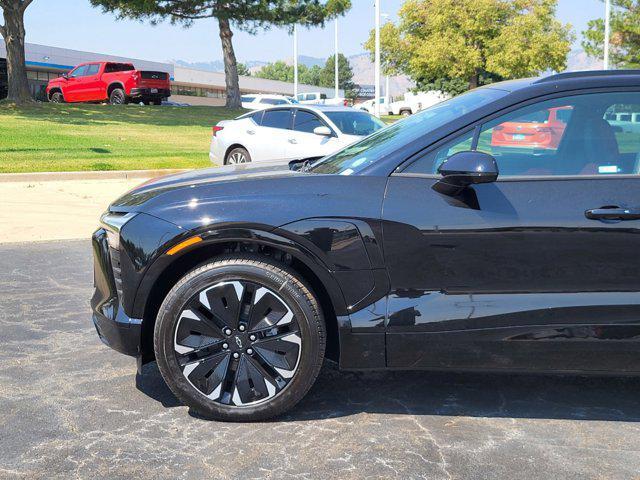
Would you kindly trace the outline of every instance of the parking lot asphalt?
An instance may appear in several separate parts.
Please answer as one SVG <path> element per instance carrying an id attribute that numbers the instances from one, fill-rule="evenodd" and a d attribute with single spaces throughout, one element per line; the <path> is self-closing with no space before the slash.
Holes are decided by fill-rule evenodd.
<path id="1" fill-rule="evenodd" d="M 154 363 L 146 366 L 143 377 L 136 377 L 135 361 L 101 345 L 91 323 L 88 302 L 92 291 L 91 250 L 88 240 L 0 245 L 0 478 L 39 478 L 270 479 L 422 478 L 527 479 L 640 478 L 640 379 L 407 372 L 381 373 L 342 373 L 328 363 L 310 393 L 290 414 L 269 422 L 250 424 L 224 424 L 195 417 L 167 389 Z"/>

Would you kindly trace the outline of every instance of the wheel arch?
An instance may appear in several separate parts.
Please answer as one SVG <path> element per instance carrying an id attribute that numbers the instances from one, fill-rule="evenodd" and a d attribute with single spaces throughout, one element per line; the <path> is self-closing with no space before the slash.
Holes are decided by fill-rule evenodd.
<path id="1" fill-rule="evenodd" d="M 115 82 L 110 83 L 107 88 L 107 98 L 110 98 L 110 96 L 113 90 L 117 88 L 121 88 L 125 93 L 126 96 L 126 90 L 123 83 L 118 81 L 113 81 Z"/>
<path id="2" fill-rule="evenodd" d="M 63 96 L 64 98 L 64 94 L 61 87 L 57 86 L 51 88 L 48 93 L 48 99 L 50 100 L 53 94 L 56 93 L 61 93 Z"/>
<path id="3" fill-rule="evenodd" d="M 166 261 L 167 254 L 159 258 L 165 264 L 160 268 L 151 269 L 142 281 L 137 293 L 134 308 L 142 313 L 141 355 L 143 364 L 154 359 L 153 342 L 153 335 L 157 312 L 164 299 L 175 283 L 191 270 L 222 255 L 232 253 L 249 253 L 270 258 L 294 270 L 311 288 L 318 299 L 324 315 L 327 329 L 327 357 L 338 362 L 339 352 L 338 315 L 346 313 L 346 303 L 339 285 L 327 266 L 303 247 L 290 240 L 262 231 L 235 228 L 231 231 L 219 232 L 201 242 L 181 255 Z"/>
<path id="4" fill-rule="evenodd" d="M 231 145 L 225 150 L 225 151 L 223 159 L 223 162 L 226 162 L 229 155 L 232 150 L 236 148 L 242 148 L 246 150 L 249 154 L 251 157 L 251 153 L 249 150 L 246 146 L 239 143 L 235 143 Z"/>

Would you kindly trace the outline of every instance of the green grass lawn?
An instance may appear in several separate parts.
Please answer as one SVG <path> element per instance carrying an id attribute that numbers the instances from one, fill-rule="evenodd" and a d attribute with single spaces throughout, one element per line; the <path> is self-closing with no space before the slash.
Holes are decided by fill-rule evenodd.
<path id="1" fill-rule="evenodd" d="M 175 107 L 49 104 L 45 103 L 22 107 L 0 103 L 0 173 L 56 171 L 154 169 L 169 168 L 197 168 L 210 166 L 208 155 L 211 136 L 211 127 L 221 120 L 238 116 L 243 110 L 231 110 L 221 107 Z"/>

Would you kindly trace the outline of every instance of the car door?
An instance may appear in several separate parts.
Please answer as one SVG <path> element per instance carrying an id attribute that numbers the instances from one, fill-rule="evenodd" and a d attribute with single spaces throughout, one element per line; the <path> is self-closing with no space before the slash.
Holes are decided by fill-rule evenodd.
<path id="1" fill-rule="evenodd" d="M 82 65 L 77 67 L 68 74 L 63 89 L 63 94 L 66 102 L 76 102 L 83 101 L 83 78 L 89 65 Z"/>
<path id="2" fill-rule="evenodd" d="M 261 161 L 282 160 L 286 160 L 286 148 L 291 126 L 292 113 L 290 108 L 277 108 L 263 111 L 258 125 L 248 125 L 245 129 L 244 140 L 251 156 L 253 161 Z"/>
<path id="3" fill-rule="evenodd" d="M 625 132 L 604 120 L 622 112 L 640 109 L 640 92 L 606 92 L 550 97 L 511 110 L 451 138 L 444 139 L 410 165 L 389 178 L 383 209 L 384 252 L 392 286 L 388 302 L 387 331 L 387 363 L 391 367 L 585 371 L 640 371 L 640 189 L 640 133 Z M 436 169 L 453 153 L 465 150 L 485 151 L 495 157 L 500 173 L 497 182 L 470 186 L 454 195 L 439 193 L 433 188 L 440 178 Z M 496 134 L 520 118 L 547 117 L 551 109 L 562 109 L 565 124 L 557 143 L 544 140 L 546 124 L 540 123 L 539 144 L 533 144 L 514 132 L 508 142 L 496 142 Z"/>
<path id="4" fill-rule="evenodd" d="M 317 157 L 322 157 L 336 151 L 340 146 L 339 140 L 334 130 L 315 113 L 304 109 L 294 109 L 293 127 L 288 136 L 286 147 L 286 157 L 289 159 L 299 159 Z M 332 135 L 319 135 L 314 133 L 314 128 L 323 127 L 330 128 Z"/>
<path id="5" fill-rule="evenodd" d="M 82 79 L 80 94 L 82 98 L 82 101 L 97 101 L 106 98 L 106 94 L 101 92 L 100 64 L 88 64 Z"/>

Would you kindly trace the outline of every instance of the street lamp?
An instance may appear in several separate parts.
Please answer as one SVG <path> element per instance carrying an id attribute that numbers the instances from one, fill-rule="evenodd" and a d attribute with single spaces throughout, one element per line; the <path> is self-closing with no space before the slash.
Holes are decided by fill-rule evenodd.
<path id="1" fill-rule="evenodd" d="M 293 48 L 294 80 L 294 98 L 297 98 L 298 92 L 298 53 L 297 30 L 297 25 L 294 24 L 293 29 Z"/>
<path id="2" fill-rule="evenodd" d="M 609 69 L 609 54 L 610 32 L 610 0 L 605 0 L 605 21 L 604 44 L 604 69 L 607 70 Z"/>
<path id="3" fill-rule="evenodd" d="M 374 85 L 374 113 L 376 117 L 380 117 L 380 106 L 379 102 L 380 98 L 380 0 L 375 0 L 375 44 L 374 67 L 375 82 Z"/>
<path id="4" fill-rule="evenodd" d="M 335 52 L 334 59 L 335 63 L 334 67 L 335 81 L 335 92 L 334 97 L 337 99 L 339 96 L 339 71 L 338 48 L 338 20 L 336 17 L 335 22 Z"/>

